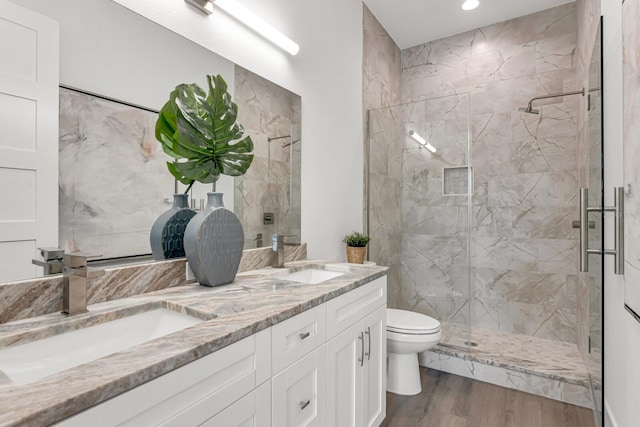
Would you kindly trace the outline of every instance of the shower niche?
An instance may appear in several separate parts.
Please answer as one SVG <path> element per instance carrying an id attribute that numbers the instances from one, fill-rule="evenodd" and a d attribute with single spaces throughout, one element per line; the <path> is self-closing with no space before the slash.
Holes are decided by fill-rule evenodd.
<path id="1" fill-rule="evenodd" d="M 462 166 L 458 167 L 445 167 L 442 171 L 443 183 L 442 192 L 443 196 L 465 196 L 473 194 L 473 168 L 469 166 Z"/>

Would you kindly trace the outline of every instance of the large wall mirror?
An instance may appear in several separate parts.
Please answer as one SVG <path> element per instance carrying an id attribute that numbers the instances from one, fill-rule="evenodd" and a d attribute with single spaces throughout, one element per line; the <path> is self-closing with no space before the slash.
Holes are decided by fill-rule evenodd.
<path id="1" fill-rule="evenodd" d="M 204 87 L 206 74 L 221 74 L 238 106 L 238 121 L 244 126 L 254 143 L 254 160 L 246 174 L 237 178 L 222 176 L 215 189 L 224 193 L 225 206 L 240 218 L 245 232 L 245 249 L 269 245 L 272 232 L 293 235 L 293 242 L 300 239 L 301 97 L 221 57 L 109 0 L 12 0 L 15 4 L 57 21 L 60 32 L 60 73 L 58 138 L 58 219 L 46 227 L 57 227 L 57 244 L 41 243 L 35 240 L 18 241 L 7 234 L 0 239 L 0 283 L 43 276 L 43 269 L 32 264 L 40 246 L 57 246 L 65 250 L 99 254 L 103 260 L 150 262 L 149 230 L 156 218 L 170 207 L 174 192 L 183 192 L 186 187 L 176 184 L 166 167 L 167 157 L 153 135 L 158 112 L 177 83 L 197 83 Z M 212 185 L 197 184 L 189 192 L 195 209 L 201 208 Z"/>

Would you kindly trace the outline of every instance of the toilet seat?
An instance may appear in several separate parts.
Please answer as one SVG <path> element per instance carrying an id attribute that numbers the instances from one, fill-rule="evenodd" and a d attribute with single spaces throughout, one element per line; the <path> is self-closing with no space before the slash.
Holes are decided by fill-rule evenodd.
<path id="1" fill-rule="evenodd" d="M 393 333 L 404 335 L 427 335 L 438 334 L 440 331 L 440 322 L 433 318 L 422 314 L 403 310 L 387 309 L 387 331 Z"/>

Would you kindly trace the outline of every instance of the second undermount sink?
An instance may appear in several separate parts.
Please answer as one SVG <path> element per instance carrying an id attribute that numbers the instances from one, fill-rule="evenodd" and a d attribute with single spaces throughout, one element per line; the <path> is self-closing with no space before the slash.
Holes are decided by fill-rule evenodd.
<path id="1" fill-rule="evenodd" d="M 0 351 L 0 372 L 4 373 L 14 385 L 23 385 L 57 373 L 135 346 L 203 322 L 204 320 L 163 308 L 158 308 L 152 310 L 38 340 L 8 348 Z"/>
<path id="2" fill-rule="evenodd" d="M 302 270 L 293 272 L 279 277 L 280 279 L 307 284 L 317 284 L 343 275 L 346 273 L 316 268 L 309 268 Z"/>

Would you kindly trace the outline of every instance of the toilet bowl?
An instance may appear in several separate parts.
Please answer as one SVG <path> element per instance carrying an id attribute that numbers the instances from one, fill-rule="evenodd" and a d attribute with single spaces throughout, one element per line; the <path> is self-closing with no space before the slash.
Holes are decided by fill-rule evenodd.
<path id="1" fill-rule="evenodd" d="M 387 354 L 388 358 L 387 375 L 387 391 L 402 395 L 415 395 L 422 391 L 419 371 L 418 354 L 434 347 L 439 341 L 441 337 L 440 323 L 435 319 L 425 315 L 403 310 L 387 309 Z"/>

